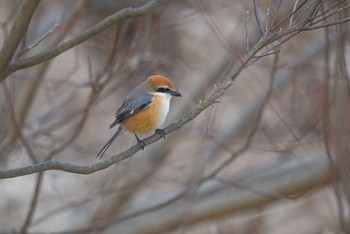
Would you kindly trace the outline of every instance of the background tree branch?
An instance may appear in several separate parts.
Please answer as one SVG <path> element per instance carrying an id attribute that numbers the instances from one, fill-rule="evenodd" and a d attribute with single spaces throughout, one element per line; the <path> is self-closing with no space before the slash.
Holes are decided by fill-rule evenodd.
<path id="1" fill-rule="evenodd" d="M 195 233 L 233 233 L 287 233 L 292 226 L 295 233 L 320 233 L 330 227 L 334 233 L 348 232 L 349 190 L 349 147 L 347 137 L 350 128 L 348 111 L 350 92 L 347 52 L 349 32 L 349 0 L 333 1 L 308 0 L 300 1 L 180 1 L 144 1 L 144 5 L 131 1 L 71 1 L 43 2 L 31 7 L 31 16 L 21 16 L 26 6 L 36 2 L 1 2 L 0 27 L 0 39 L 5 45 L 16 30 L 21 34 L 20 39 L 3 54 L 2 87 L 0 91 L 0 176 L 2 188 L 0 210 L 6 215 L 0 219 L 0 233 L 162 233 L 172 231 Z M 183 95 L 182 100 L 173 100 L 165 129 L 166 137 L 164 141 L 156 134 L 145 138 L 146 147 L 142 152 L 130 134 L 123 134 L 111 148 L 103 161 L 96 161 L 95 155 L 113 132 L 108 130 L 108 123 L 113 120 L 115 109 L 129 91 L 151 74 L 163 74 L 171 78 Z M 18 28 L 14 27 L 23 17 L 29 19 Z M 18 15 L 11 16 L 14 9 L 18 9 Z M 249 12 L 254 12 L 256 17 L 249 17 Z"/>
<path id="2" fill-rule="evenodd" d="M 0 52 L 0 83 L 6 78 L 8 74 L 9 66 L 14 57 L 16 51 L 20 43 L 25 36 L 32 17 L 37 7 L 40 2 L 39 0 L 25 0 L 22 4 L 19 10 L 18 15 L 15 21 L 9 34 L 4 41 L 2 48 Z"/>
<path id="3" fill-rule="evenodd" d="M 89 29 L 73 38 L 61 43 L 45 52 L 40 53 L 24 59 L 18 58 L 14 58 L 13 62 L 9 64 L 14 52 L 17 48 L 20 41 L 25 33 L 26 29 L 30 23 L 30 19 L 39 1 L 33 1 L 29 0 L 23 5 L 22 9 L 26 14 L 22 15 L 20 12 L 21 17 L 15 25 L 13 30 L 9 36 L 7 41 L 11 41 L 11 44 L 8 42 L 4 44 L 3 51 L 0 56 L 0 61 L 4 60 L 4 67 L 8 66 L 7 69 L 3 69 L 0 63 L 0 70 L 3 71 L 0 77 L 0 83 L 9 75 L 15 71 L 33 66 L 49 60 L 70 49 L 82 43 L 100 33 L 120 21 L 120 20 L 132 17 L 137 17 L 145 14 L 156 8 L 164 0 L 152 0 L 143 6 L 136 8 L 127 8 L 115 13 L 91 27 Z M 3 53 L 4 59 L 1 59 L 1 55 Z"/>

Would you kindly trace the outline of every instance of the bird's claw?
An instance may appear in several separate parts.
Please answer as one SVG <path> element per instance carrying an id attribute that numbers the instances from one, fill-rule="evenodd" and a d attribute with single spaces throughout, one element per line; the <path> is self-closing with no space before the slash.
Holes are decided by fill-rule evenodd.
<path id="1" fill-rule="evenodd" d="M 139 146 L 139 148 L 140 146 L 143 151 L 144 149 L 144 148 L 146 145 L 144 141 L 139 138 L 136 134 L 134 134 L 137 141 L 137 143 Z"/>
<path id="2" fill-rule="evenodd" d="M 146 145 L 144 141 L 142 140 L 140 140 L 136 143 L 139 145 L 139 148 L 140 146 L 143 151 L 145 146 Z"/>
<path id="3" fill-rule="evenodd" d="M 162 138 L 165 139 L 165 135 L 166 135 L 164 130 L 162 129 L 156 129 L 155 132 L 157 134 Z"/>

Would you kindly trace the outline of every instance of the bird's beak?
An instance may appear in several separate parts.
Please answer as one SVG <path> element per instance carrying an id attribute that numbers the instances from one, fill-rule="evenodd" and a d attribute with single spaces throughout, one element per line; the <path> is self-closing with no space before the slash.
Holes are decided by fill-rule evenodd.
<path id="1" fill-rule="evenodd" d="M 172 91 L 169 93 L 173 96 L 178 97 L 182 97 L 182 95 L 180 94 L 181 93 L 175 90 L 173 91 Z"/>

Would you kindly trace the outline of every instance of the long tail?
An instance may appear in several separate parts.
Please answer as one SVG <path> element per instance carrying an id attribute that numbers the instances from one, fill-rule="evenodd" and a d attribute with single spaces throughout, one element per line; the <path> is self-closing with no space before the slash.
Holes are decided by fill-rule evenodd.
<path id="1" fill-rule="evenodd" d="M 110 146 L 114 141 L 122 132 L 123 129 L 122 126 L 119 126 L 118 130 L 116 132 L 108 141 L 99 152 L 96 157 L 97 158 L 101 159 Z"/>

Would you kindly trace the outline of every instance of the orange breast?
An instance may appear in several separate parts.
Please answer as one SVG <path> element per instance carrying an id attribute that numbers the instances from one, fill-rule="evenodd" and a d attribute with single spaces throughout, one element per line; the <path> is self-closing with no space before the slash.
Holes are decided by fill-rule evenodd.
<path id="1" fill-rule="evenodd" d="M 163 123 L 169 108 L 169 102 L 165 103 L 167 102 L 161 96 L 155 95 L 151 103 L 147 109 L 143 110 L 120 123 L 128 131 L 134 133 L 147 133 L 152 131 L 159 127 Z M 166 114 L 164 109 L 164 108 L 166 109 Z"/>

